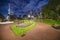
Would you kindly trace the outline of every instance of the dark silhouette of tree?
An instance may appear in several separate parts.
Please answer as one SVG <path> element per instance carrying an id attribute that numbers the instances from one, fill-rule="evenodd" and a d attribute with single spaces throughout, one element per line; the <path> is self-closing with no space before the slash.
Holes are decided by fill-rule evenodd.
<path id="1" fill-rule="evenodd" d="M 23 19 L 27 19 L 27 15 L 23 15 Z"/>
<path id="2" fill-rule="evenodd" d="M 0 14 L 0 18 L 1 20 L 6 18 L 4 16 L 1 12 Z"/>
<path id="3" fill-rule="evenodd" d="M 43 13 L 44 11 L 43 15 L 44 13 L 43 17 L 46 18 L 55 19 L 56 20 L 60 18 L 58 18 L 60 15 L 59 16 L 60 12 L 60 0 L 49 0 L 49 3 L 45 6 L 42 8 L 44 9 Z"/>
<path id="4" fill-rule="evenodd" d="M 18 17 L 18 20 L 22 20 L 22 18 L 20 14 Z"/>
<path id="5" fill-rule="evenodd" d="M 10 16 L 10 20 L 12 21 L 17 19 L 17 16 L 16 15 L 11 13 L 9 16 Z"/>

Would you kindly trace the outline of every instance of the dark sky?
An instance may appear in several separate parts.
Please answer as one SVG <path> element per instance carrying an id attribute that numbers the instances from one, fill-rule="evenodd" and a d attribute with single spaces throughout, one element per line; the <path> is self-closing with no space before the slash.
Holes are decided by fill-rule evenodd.
<path id="1" fill-rule="evenodd" d="M 21 15 L 20 14 L 22 15 L 26 14 L 30 11 L 33 11 L 31 12 L 36 13 L 37 10 L 42 8 L 42 6 L 46 5 L 48 2 L 48 0 L 0 0 L 0 13 L 4 14 L 6 16 L 8 13 L 8 7 L 9 9 L 8 5 L 10 4 L 10 6 L 11 12 L 12 12 L 17 15 Z"/>

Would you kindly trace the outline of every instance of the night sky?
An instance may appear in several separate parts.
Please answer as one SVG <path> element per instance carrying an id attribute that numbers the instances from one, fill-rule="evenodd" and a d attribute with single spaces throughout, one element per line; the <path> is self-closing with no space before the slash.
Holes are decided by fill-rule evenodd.
<path id="1" fill-rule="evenodd" d="M 36 13 L 38 9 L 39 9 L 43 8 L 41 7 L 47 4 L 48 2 L 48 0 L 0 0 L 0 13 L 4 14 L 4 16 L 7 16 L 8 14 L 8 10 L 9 6 L 8 5 L 10 4 L 11 13 L 12 12 L 18 16 L 19 15 L 23 15 L 28 14 L 29 11 L 33 11 L 31 12 Z"/>

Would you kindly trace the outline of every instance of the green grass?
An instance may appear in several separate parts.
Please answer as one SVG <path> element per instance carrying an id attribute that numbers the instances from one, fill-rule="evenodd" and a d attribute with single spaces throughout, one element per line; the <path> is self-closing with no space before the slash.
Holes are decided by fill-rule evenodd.
<path id="1" fill-rule="evenodd" d="M 24 23 L 28 24 L 32 24 L 29 26 L 24 28 L 18 27 L 15 26 L 17 25 L 12 25 L 11 28 L 15 35 L 22 35 L 29 30 L 35 26 L 35 23 L 31 21 L 25 20 L 24 19 Z"/>
<path id="2" fill-rule="evenodd" d="M 43 22 L 51 25 L 54 24 L 60 24 L 60 20 L 56 20 L 48 19 L 37 19 L 34 21 L 39 22 Z"/>

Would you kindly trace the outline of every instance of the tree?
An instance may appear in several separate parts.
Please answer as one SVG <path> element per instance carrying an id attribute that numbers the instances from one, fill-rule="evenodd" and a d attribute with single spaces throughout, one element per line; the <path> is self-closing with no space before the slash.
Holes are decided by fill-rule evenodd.
<path id="1" fill-rule="evenodd" d="M 4 19 L 5 18 L 3 14 L 1 12 L 0 14 L 0 20 Z"/>
<path id="2" fill-rule="evenodd" d="M 44 12 L 42 13 L 44 14 L 43 17 L 45 18 L 56 19 L 54 20 L 58 19 L 58 17 L 60 13 L 59 9 L 60 11 L 60 5 L 59 7 L 60 3 L 60 0 L 49 0 L 48 4 L 47 5 L 43 7 Z"/>
<path id="3" fill-rule="evenodd" d="M 27 15 L 23 15 L 23 19 L 27 19 Z"/>
<path id="4" fill-rule="evenodd" d="M 22 19 L 20 14 L 18 17 L 18 20 L 21 20 Z"/>
<path id="5" fill-rule="evenodd" d="M 11 13 L 9 16 L 10 16 L 10 20 L 12 21 L 17 19 L 17 16 L 16 15 Z"/>

